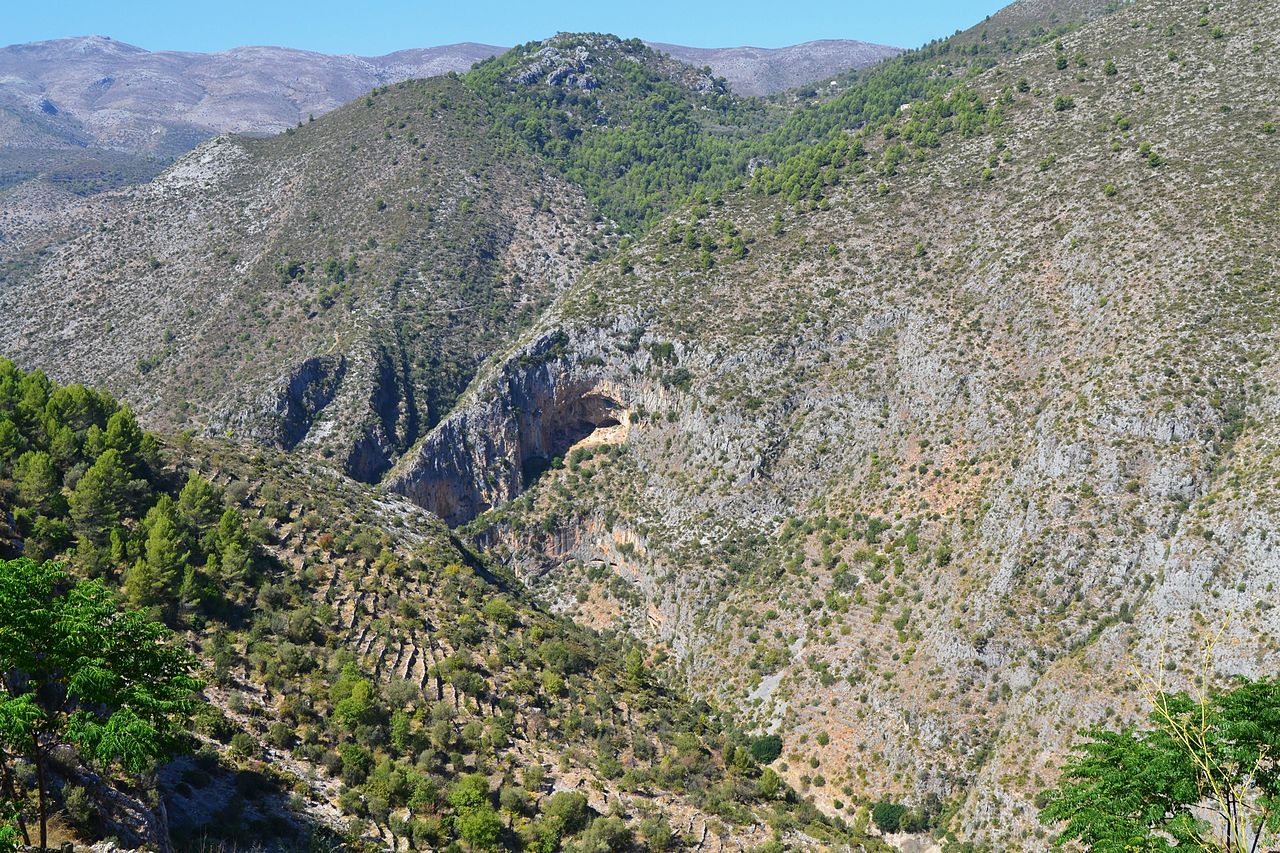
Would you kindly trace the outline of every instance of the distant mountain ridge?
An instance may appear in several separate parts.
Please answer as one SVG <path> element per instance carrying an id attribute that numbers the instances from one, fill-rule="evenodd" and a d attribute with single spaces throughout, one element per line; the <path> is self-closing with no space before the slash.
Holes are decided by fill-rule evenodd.
<path id="1" fill-rule="evenodd" d="M 900 48 L 853 40 L 826 39 L 778 48 L 763 48 L 746 46 L 725 48 L 697 48 L 648 41 L 649 46 L 689 64 L 710 67 L 716 75 L 727 79 L 736 93 L 742 95 L 765 96 L 826 79 L 842 72 L 866 67 L 902 53 Z"/>
<path id="2" fill-rule="evenodd" d="M 468 70 L 475 62 L 506 52 L 505 47 L 470 42 L 396 52 L 376 57 L 325 54 L 287 48 L 254 46 L 213 53 L 147 50 L 102 36 L 90 36 L 0 47 L 0 147 L 28 149 L 93 147 L 169 156 L 187 151 L 203 138 L 225 132 L 256 134 L 275 133 L 332 110 L 380 85 Z M 746 47 L 710 49 L 655 43 L 654 47 L 690 64 L 710 67 L 740 94 L 765 95 L 897 55 L 899 49 L 854 41 L 830 40 L 776 49 Z"/>
<path id="3" fill-rule="evenodd" d="M 203 138 L 225 132 L 270 134 L 330 111 L 380 85 L 467 69 L 477 61 L 502 52 L 506 48 L 470 43 L 400 51 L 379 57 L 336 56 L 278 47 L 241 47 L 214 54 L 169 51 L 151 52 L 101 35 L 5 47 L 0 50 L 0 146 L 31 148 L 92 146 L 167 155 L 185 152 Z"/>

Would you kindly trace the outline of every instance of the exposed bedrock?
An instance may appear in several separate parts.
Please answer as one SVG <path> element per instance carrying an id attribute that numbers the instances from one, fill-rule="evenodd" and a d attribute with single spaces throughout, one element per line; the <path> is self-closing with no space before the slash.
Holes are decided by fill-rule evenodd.
<path id="1" fill-rule="evenodd" d="M 208 427 L 210 434 L 238 433 L 258 442 L 293 449 L 305 441 L 312 432 L 317 421 L 336 396 L 348 372 L 348 359 L 342 355 L 311 357 L 293 365 L 256 399 L 248 405 L 232 404 L 215 415 Z"/>
<path id="2" fill-rule="evenodd" d="M 276 394 L 274 411 L 280 443 L 287 449 L 291 449 L 305 439 L 315 419 L 332 400 L 345 373 L 347 364 L 343 356 L 310 358 L 300 364 Z"/>
<path id="3" fill-rule="evenodd" d="M 262 395 L 248 405 L 233 407 L 233 413 L 210 424 L 212 433 L 238 432 L 258 442 L 288 449 L 305 449 L 335 460 L 349 476 L 366 483 L 376 483 L 421 435 L 416 393 L 402 349 L 363 342 L 340 354 L 310 357 L 296 364 Z"/>
<path id="4" fill-rule="evenodd" d="M 582 441 L 619 441 L 629 425 L 630 412 L 622 389 L 601 377 L 599 369 L 566 352 L 567 337 L 560 332 L 545 335 L 509 359 L 475 396 L 434 428 L 390 480 L 390 488 L 455 525 L 467 522 L 489 508 L 516 497 L 554 461 Z"/>

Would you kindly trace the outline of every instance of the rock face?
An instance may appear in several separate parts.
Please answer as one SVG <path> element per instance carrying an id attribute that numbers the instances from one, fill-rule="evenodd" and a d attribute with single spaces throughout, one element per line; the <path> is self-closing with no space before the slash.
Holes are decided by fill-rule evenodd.
<path id="1" fill-rule="evenodd" d="M 535 53 L 526 67 L 515 76 L 522 85 L 531 85 L 540 81 L 550 86 L 565 85 L 585 90 L 595 88 L 597 84 L 594 76 L 588 73 L 591 51 L 586 45 L 580 45 L 565 52 L 553 45 L 548 45 Z"/>
<path id="2" fill-rule="evenodd" d="M 340 355 L 336 357 L 318 357 L 305 360 L 290 376 L 284 388 L 277 392 L 274 410 L 280 421 L 271 431 L 285 448 L 292 449 L 307 436 L 315 419 L 333 399 L 346 368 L 346 358 Z"/>
<path id="3" fill-rule="evenodd" d="M 470 521 L 484 511 L 517 497 L 557 460 L 591 437 L 612 443 L 623 439 L 630 416 L 623 392 L 599 380 L 597 371 L 565 353 L 566 335 L 552 331 L 523 348 L 491 381 L 489 399 L 466 402 L 407 457 L 405 473 L 392 479 L 389 487 L 454 525 Z"/>

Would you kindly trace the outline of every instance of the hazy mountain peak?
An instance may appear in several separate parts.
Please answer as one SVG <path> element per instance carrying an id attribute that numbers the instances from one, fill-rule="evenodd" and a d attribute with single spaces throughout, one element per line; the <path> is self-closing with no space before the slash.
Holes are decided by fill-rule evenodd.
<path id="1" fill-rule="evenodd" d="M 764 48 L 748 46 L 719 48 L 698 48 L 655 42 L 648 43 L 652 47 L 690 65 L 711 67 L 716 75 L 728 79 L 736 93 L 744 95 L 767 95 L 822 80 L 845 71 L 866 67 L 901 53 L 899 48 L 846 39 L 823 39 L 780 48 Z"/>
<path id="2" fill-rule="evenodd" d="M 0 147 L 43 148 L 91 145 L 120 151 L 168 156 L 187 150 L 198 140 L 221 132 L 274 133 L 331 110 L 375 87 L 404 80 L 466 70 L 476 62 L 505 52 L 505 48 L 472 42 L 395 51 L 382 56 L 333 55 L 287 47 L 248 44 L 213 53 L 147 50 L 106 36 L 85 36 L 0 47 L 0 102 L 12 108 L 10 120 L 0 126 Z M 666 54 L 699 67 L 706 65 L 742 94 L 760 94 L 820 78 L 892 55 L 896 50 L 852 42 L 827 42 L 775 50 L 740 48 L 726 50 L 660 45 Z M 551 54 L 572 43 L 578 49 L 597 52 L 647 50 L 638 40 L 624 41 L 615 36 L 562 33 L 539 43 L 550 74 Z M 584 54 L 578 61 L 598 64 L 603 57 Z M 51 105 L 60 117 L 50 123 Z M 129 84 L 112 88 L 111 83 L 124 80 Z M 567 70 L 579 82 L 591 82 Z M 671 76 L 681 72 L 669 66 Z"/>

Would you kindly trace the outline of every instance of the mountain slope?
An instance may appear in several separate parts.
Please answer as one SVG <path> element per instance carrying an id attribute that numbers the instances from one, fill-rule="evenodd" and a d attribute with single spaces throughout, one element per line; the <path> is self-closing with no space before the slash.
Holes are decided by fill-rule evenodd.
<path id="1" fill-rule="evenodd" d="M 1141 2 L 1012 56 L 956 90 L 899 110 L 893 120 L 757 173 L 755 190 L 685 211 L 573 287 L 525 346 L 484 372 L 462 403 L 397 470 L 393 487 L 499 549 L 555 605 L 583 622 L 620 626 L 669 644 L 693 684 L 785 739 L 781 771 L 829 807 L 888 796 L 928 813 L 933 796 L 959 807 L 951 828 L 994 849 L 1043 849 L 1031 799 L 1077 727 L 1134 710 L 1126 675 L 1131 662 L 1183 686 L 1193 677 L 1199 641 L 1234 613 L 1215 665 L 1221 674 L 1274 669 L 1280 630 L 1266 597 L 1280 570 L 1268 541 L 1276 498 L 1269 471 L 1279 386 L 1273 354 L 1277 262 L 1276 67 L 1267 57 L 1280 21 L 1272 4 L 1235 0 L 1213 5 Z"/>
<path id="2" fill-rule="evenodd" d="M 485 108 L 456 79 L 436 78 L 380 91 L 296 131 L 266 140 L 220 138 L 207 143 L 156 181 L 97 201 L 61 226 L 74 236 L 45 248 L 25 241 L 10 258 L 2 310 L 23 322 L 5 324 L 0 349 L 62 376 L 100 384 L 125 396 L 150 424 L 175 429 L 193 428 L 321 451 L 361 479 L 373 479 L 445 411 L 476 365 L 576 275 L 602 237 L 578 192 L 489 134 Z"/>
<path id="3" fill-rule="evenodd" d="M 590 627 L 637 634 L 669 655 L 690 692 L 711 697 L 752 731 L 782 737 L 774 770 L 834 815 L 894 801 L 910 806 L 900 828 L 936 830 L 989 849 L 1044 849 L 1033 800 L 1078 726 L 1135 713 L 1130 667 L 1191 684 L 1201 642 L 1232 614 L 1215 663 L 1218 676 L 1274 670 L 1280 632 L 1269 597 L 1280 573 L 1269 531 L 1275 526 L 1277 211 L 1275 8 L 1271 3 L 1024 1 L 964 34 L 853 76 L 807 107 L 741 102 L 712 77 L 608 36 L 568 35 L 515 50 L 460 79 L 393 87 L 276 140 L 211 143 L 148 188 L 76 203 L 71 241 L 33 242 L 42 223 L 21 223 L 21 244 L 8 253 L 0 310 L 18 319 L 0 341 L 24 360 L 117 386 L 152 420 L 327 454 L 356 476 L 385 479 L 391 491 L 442 517 L 531 587 L 547 608 Z M 385 495 L 389 512 L 436 531 L 435 523 Z M 306 459 L 262 461 L 301 481 Z M 601 209 L 633 228 L 616 244 Z"/>
<path id="4" fill-rule="evenodd" d="M 88 843 L 110 835 L 131 849 L 387 850 L 448 848 L 460 837 L 472 846 L 508 849 L 671 849 L 685 840 L 736 850 L 781 840 L 872 852 L 886 847 L 818 814 L 750 758 L 748 741 L 727 717 L 666 687 L 660 664 L 643 647 L 582 629 L 524 602 L 510 577 L 456 540 L 438 519 L 307 460 L 180 438 L 165 448 L 107 395 L 58 385 L 0 359 L 0 557 L 66 560 L 76 578 L 96 577 L 136 607 L 170 623 L 197 654 L 208 685 L 188 728 L 194 753 L 139 777 L 65 751 L 50 765 L 47 791 L 62 810 L 56 830 Z M 12 806 L 28 811 L 32 774 L 14 773 L 5 779 Z"/>
<path id="5" fill-rule="evenodd" d="M 5 284 L 0 303 L 17 320 L 0 332 L 0 346 L 24 364 L 110 388 L 133 404 L 148 424 L 170 430 L 193 429 L 322 454 L 359 479 L 373 481 L 445 414 L 482 360 L 510 343 L 557 293 L 613 244 L 611 217 L 632 229 L 686 197 L 696 186 L 737 184 L 747 172 L 746 139 L 752 127 L 777 120 L 761 103 L 735 97 L 710 75 L 616 36 L 565 36 L 515 49 L 465 75 L 394 85 L 272 139 L 221 138 L 208 142 L 150 184 L 80 202 L 60 196 L 61 218 L 47 207 L 54 196 L 21 185 L 9 191 L 0 252 Z M 41 205 L 40 215 L 22 215 L 24 199 Z"/>

